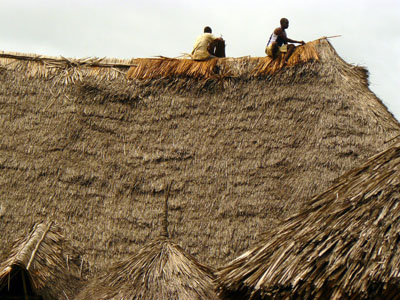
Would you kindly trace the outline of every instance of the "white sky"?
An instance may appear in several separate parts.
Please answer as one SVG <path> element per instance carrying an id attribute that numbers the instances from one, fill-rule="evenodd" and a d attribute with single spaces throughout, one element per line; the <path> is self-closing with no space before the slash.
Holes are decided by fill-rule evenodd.
<path id="1" fill-rule="evenodd" d="M 310 41 L 324 36 L 343 35 L 330 41 L 340 55 L 347 62 L 367 67 L 370 72 L 371 88 L 400 121 L 400 100 L 395 89 L 400 86 L 400 0 L 305 0 L 301 1 L 289 0 L 284 1 L 260 0 L 192 0 L 52 0 L 0 0 L 0 50 L 70 57 L 85 57 L 89 56 L 125 58 L 138 57 L 149 57 L 159 55 L 174 57 L 191 51 L 195 39 L 206 25 L 211 26 L 215 35 L 222 35 L 227 44 L 226 52 L 228 56 L 264 56 L 265 45 L 273 29 L 278 26 L 281 17 L 287 17 L 291 23 L 287 33 L 290 38 L 299 40 Z"/>

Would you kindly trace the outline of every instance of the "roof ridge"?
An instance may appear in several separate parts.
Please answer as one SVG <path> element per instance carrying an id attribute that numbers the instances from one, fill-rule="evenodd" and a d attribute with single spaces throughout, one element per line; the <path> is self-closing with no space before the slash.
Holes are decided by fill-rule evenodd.
<path id="1" fill-rule="evenodd" d="M 80 66 L 111 68 L 115 67 L 124 68 L 128 68 L 135 65 L 131 63 L 128 63 L 133 60 L 111 58 L 107 59 L 106 57 L 100 58 L 95 57 L 77 58 L 67 58 L 63 56 L 55 57 L 57 56 L 50 56 L 34 54 L 26 54 L 15 52 L 8 52 L 2 51 L 0 54 L 0 58 L 13 59 L 24 61 L 42 62 L 43 63 L 50 67 L 61 67 L 66 65 L 69 66 L 82 67 Z"/>

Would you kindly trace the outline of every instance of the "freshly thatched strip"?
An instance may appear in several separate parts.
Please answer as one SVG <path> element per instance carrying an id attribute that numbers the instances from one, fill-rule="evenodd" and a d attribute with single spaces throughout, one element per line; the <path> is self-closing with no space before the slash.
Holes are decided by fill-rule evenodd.
<path id="1" fill-rule="evenodd" d="M 305 44 L 307 45 L 297 47 L 292 55 L 289 59 L 288 63 L 284 64 L 283 57 L 273 60 L 269 57 L 248 57 L 235 59 L 229 58 L 216 58 L 203 61 L 197 61 L 189 59 L 156 58 L 150 59 L 138 59 L 134 60 L 135 66 L 131 67 L 127 74 L 127 79 L 151 79 L 181 77 L 198 78 L 206 79 L 216 77 L 223 78 L 241 76 L 243 77 L 271 75 L 280 70 L 285 66 L 290 67 L 313 60 L 319 61 L 318 54 L 315 45 L 319 40 Z"/>
<path id="2" fill-rule="evenodd" d="M 338 184 L 311 200 L 307 209 L 286 221 L 277 229 L 267 233 L 259 244 L 230 263 L 217 273 L 221 284 L 220 292 L 224 299 L 266 299 L 360 299 L 400 299 L 400 289 L 400 188 L 400 143 L 393 147 L 373 157 L 361 166 L 345 174 L 338 180 Z"/>
<path id="3" fill-rule="evenodd" d="M 138 253 L 129 258 L 117 263 L 108 270 L 106 275 L 92 281 L 89 285 L 75 300 L 187 300 L 218 300 L 215 292 L 213 271 L 211 269 L 201 264 L 192 256 L 184 252 L 184 250 L 176 244 L 165 238 L 159 238 L 143 247 Z"/>
<path id="4" fill-rule="evenodd" d="M 55 299 L 59 299 L 61 294 L 70 297 L 74 296 L 81 285 L 79 278 L 72 274 L 77 271 L 77 266 L 70 262 L 68 263 L 64 253 L 70 250 L 66 245 L 63 237 L 60 233 L 60 229 L 55 224 L 39 224 L 35 225 L 29 235 L 22 239 L 17 240 L 8 258 L 4 262 L 0 264 L 0 296 L 6 297 L 8 288 L 13 285 L 12 279 L 13 273 L 21 270 L 26 273 L 31 283 L 33 292 L 35 295 L 43 297 L 44 300 Z"/>

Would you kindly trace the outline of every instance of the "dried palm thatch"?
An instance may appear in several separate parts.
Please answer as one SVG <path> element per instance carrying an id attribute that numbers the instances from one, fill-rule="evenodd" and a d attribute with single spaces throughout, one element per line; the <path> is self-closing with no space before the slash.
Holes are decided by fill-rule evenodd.
<path id="1" fill-rule="evenodd" d="M 259 244 L 230 263 L 218 272 L 219 280 L 222 284 L 220 291 L 224 299 L 400 299 L 400 255 L 398 250 L 400 246 L 400 144 L 397 145 L 373 157 L 357 168 L 340 177 L 336 185 L 312 199 L 305 210 L 284 222 L 277 229 L 267 233 Z"/>
<path id="2" fill-rule="evenodd" d="M 77 276 L 73 275 L 78 271 L 76 265 L 65 256 L 68 249 L 58 227 L 52 223 L 48 224 L 35 224 L 29 235 L 17 241 L 9 256 L 4 262 L 0 264 L 0 299 L 40 299 L 44 300 L 57 299 L 69 299 L 76 294 L 80 287 L 81 283 Z"/>
<path id="3" fill-rule="evenodd" d="M 184 77 L 200 79 L 206 79 L 215 78 L 217 79 L 240 76 L 244 77 L 255 76 L 264 76 L 273 74 L 285 67 L 290 67 L 311 61 L 318 61 L 318 54 L 315 46 L 321 40 L 317 40 L 298 47 L 285 65 L 283 56 L 273 60 L 269 57 L 258 57 L 254 58 L 250 57 L 238 58 L 234 59 L 230 58 L 216 58 L 203 61 L 197 61 L 189 59 L 173 59 L 164 57 L 149 59 L 138 59 L 134 60 L 135 66 L 132 66 L 127 73 L 127 79 L 140 79 L 138 80 L 148 79 L 171 78 Z"/>
<path id="4" fill-rule="evenodd" d="M 164 182 L 174 180 L 174 198 L 170 203 L 170 222 L 181 225 L 172 228 L 171 236 L 179 236 L 180 246 L 208 265 L 219 266 L 255 244 L 258 233 L 273 228 L 284 218 L 297 212 L 306 200 L 328 188 L 338 176 L 394 142 L 385 143 L 400 133 L 398 123 L 382 102 L 369 90 L 366 69 L 348 64 L 340 59 L 328 41 L 322 40 L 315 44 L 319 59 L 285 68 L 271 75 L 257 77 L 243 76 L 240 70 L 254 70 L 259 61 L 246 58 L 228 58 L 231 76 L 199 84 L 202 80 L 187 77 L 141 80 L 126 80 L 124 69 L 120 68 L 117 77 L 103 77 L 111 68 L 99 68 L 100 76 L 85 75 L 77 81 L 64 84 L 64 69 L 55 67 L 53 79 L 29 75 L 29 66 L 41 66 L 41 62 L 14 60 L 10 66 L 0 59 L 0 190 L 0 238 L 6 247 L 31 224 L 46 219 L 56 220 L 62 226 L 65 236 L 80 253 L 85 254 L 82 275 L 94 278 L 98 271 L 136 252 L 157 235 L 152 229 L 159 218 L 153 209 L 165 189 Z M 0 246 L 0 259 L 6 255 L 5 249 Z"/>

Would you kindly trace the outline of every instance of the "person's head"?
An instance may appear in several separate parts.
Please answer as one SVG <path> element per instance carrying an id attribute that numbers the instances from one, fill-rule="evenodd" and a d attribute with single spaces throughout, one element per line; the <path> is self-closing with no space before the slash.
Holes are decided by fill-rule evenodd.
<path id="1" fill-rule="evenodd" d="M 287 18 L 283 18 L 280 20 L 280 24 L 283 29 L 287 29 L 289 26 L 289 22 Z"/>
<path id="2" fill-rule="evenodd" d="M 212 33 L 212 29 L 208 26 L 207 25 L 204 29 L 204 33 Z"/>

